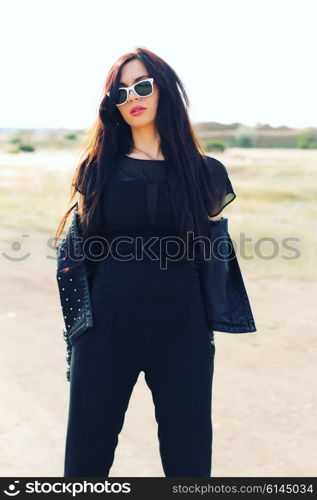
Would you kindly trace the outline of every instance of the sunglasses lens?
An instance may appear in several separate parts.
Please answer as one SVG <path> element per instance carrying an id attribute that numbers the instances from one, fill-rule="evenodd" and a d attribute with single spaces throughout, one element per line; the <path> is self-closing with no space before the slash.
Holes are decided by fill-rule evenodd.
<path id="1" fill-rule="evenodd" d="M 119 92 L 118 100 L 117 104 L 121 104 L 125 102 L 127 98 L 127 91 L 124 89 L 120 89 Z"/>
<path id="2" fill-rule="evenodd" d="M 135 89 L 139 96 L 146 96 L 152 93 L 152 86 L 151 81 L 147 81 L 149 80 L 141 82 L 137 84 L 136 83 Z"/>

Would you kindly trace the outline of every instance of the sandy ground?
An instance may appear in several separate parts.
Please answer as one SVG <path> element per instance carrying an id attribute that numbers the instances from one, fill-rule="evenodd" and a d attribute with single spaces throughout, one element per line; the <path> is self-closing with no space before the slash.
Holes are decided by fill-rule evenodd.
<path id="1" fill-rule="evenodd" d="M 257 333 L 237 335 L 215 332 L 216 349 L 213 394 L 213 476 L 317 476 L 317 393 L 316 389 L 317 319 L 316 303 L 317 283 L 280 280 L 254 280 L 245 273 L 245 282 L 251 302 L 258 329 Z M 69 384 L 66 380 L 65 344 L 62 338 L 62 318 L 55 276 L 55 253 L 47 248 L 47 235 L 33 234 L 27 246 L 31 256 L 21 262 L 14 263 L 1 256 L 1 368 L 1 408 L 0 435 L 1 439 L 0 476 L 61 476 L 63 472 L 64 447 L 68 406 Z M 145 383 L 142 372 L 134 389 L 119 442 L 110 476 L 164 476 L 158 449 L 157 431 L 151 394 Z M 5 237 L 15 239 L 18 235 L 13 231 L 5 230 Z M 2 244 L 2 252 L 9 252 L 9 244 Z"/>

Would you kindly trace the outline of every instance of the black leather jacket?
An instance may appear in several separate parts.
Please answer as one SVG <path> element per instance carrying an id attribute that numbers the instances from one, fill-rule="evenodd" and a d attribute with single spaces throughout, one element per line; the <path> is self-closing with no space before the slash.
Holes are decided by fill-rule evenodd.
<path id="1" fill-rule="evenodd" d="M 228 219 L 223 217 L 217 220 L 210 220 L 210 240 L 212 251 L 212 258 L 198 265 L 198 272 L 208 325 L 211 331 L 234 333 L 256 332 L 256 328 L 248 297 L 232 241 L 228 232 Z M 88 279 L 82 251 L 79 217 L 75 210 L 66 235 L 57 247 L 57 270 L 56 275 L 64 320 L 63 337 L 67 345 L 67 365 L 66 379 L 70 381 L 70 367 L 72 346 L 75 339 L 82 334 L 85 330 L 93 325 L 93 313 L 91 305 Z M 78 265 L 74 267 L 74 260 L 76 261 Z M 220 246 L 216 242 L 221 242 Z"/>

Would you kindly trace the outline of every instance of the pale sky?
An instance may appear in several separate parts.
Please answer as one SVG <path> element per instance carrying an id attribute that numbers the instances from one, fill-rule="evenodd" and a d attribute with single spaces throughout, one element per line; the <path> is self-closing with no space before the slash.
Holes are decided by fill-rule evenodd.
<path id="1" fill-rule="evenodd" d="M 0 99 L 0 127 L 55 127 L 88 128 L 95 119 L 106 75 L 116 58 L 140 44 L 155 52 L 173 67 L 184 84 L 190 99 L 190 118 L 194 121 L 218 121 L 222 123 L 240 122 L 251 126 L 259 122 L 277 126 L 304 127 L 317 126 L 317 111 L 316 100 L 317 78 L 316 50 L 317 46 L 317 0 L 170 0 L 153 1 L 63 0 L 1 0 L 0 5 L 1 86 Z"/>

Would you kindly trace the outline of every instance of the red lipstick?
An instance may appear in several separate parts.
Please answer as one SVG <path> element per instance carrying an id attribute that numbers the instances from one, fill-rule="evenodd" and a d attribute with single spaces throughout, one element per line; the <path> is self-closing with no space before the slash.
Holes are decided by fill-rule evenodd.
<path id="1" fill-rule="evenodd" d="M 142 106 L 138 105 L 136 106 L 135 106 L 130 109 L 130 113 L 132 116 L 136 116 L 140 114 L 146 110 L 148 108 L 146 108 Z"/>

